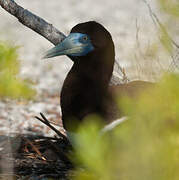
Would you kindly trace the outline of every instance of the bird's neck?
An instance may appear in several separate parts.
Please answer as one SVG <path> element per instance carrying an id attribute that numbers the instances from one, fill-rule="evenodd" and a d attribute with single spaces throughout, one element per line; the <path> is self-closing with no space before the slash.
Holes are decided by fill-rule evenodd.
<path id="1" fill-rule="evenodd" d="M 71 121 L 69 121 L 73 116 L 80 121 L 84 119 L 83 118 L 92 113 L 96 113 L 102 116 L 106 117 L 106 109 L 105 105 L 109 98 L 108 89 L 109 82 L 112 75 L 113 69 L 114 59 L 106 59 L 110 56 L 105 56 L 101 57 L 96 55 L 95 59 L 89 56 L 88 58 L 83 58 L 79 60 L 75 60 L 73 65 L 64 82 L 63 87 L 61 93 L 61 100 L 62 116 L 64 127 L 69 130 Z"/>
<path id="2" fill-rule="evenodd" d="M 114 63 L 114 56 L 112 59 L 111 56 L 106 53 L 97 53 L 95 54 L 87 56 L 89 57 L 84 57 L 80 58 L 80 60 L 75 61 L 73 66 L 71 70 L 73 74 L 73 75 L 77 76 L 79 80 L 84 81 L 87 83 L 91 84 L 93 89 L 107 89 L 112 75 Z"/>

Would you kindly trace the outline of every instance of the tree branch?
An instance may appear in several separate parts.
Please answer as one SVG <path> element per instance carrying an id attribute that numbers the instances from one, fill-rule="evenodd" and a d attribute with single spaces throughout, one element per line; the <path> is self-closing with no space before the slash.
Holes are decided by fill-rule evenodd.
<path id="1" fill-rule="evenodd" d="M 56 45 L 62 41 L 65 37 L 65 35 L 61 32 L 56 29 L 53 25 L 48 23 L 43 19 L 27 10 L 17 4 L 15 1 L 11 0 L 0 0 L 0 6 L 8 12 L 17 18 L 21 23 L 39 34 L 48 40 L 55 45 Z"/>

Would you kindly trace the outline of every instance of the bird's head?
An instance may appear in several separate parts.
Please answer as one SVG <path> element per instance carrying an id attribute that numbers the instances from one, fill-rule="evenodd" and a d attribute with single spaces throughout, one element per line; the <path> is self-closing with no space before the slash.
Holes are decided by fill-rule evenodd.
<path id="1" fill-rule="evenodd" d="M 63 41 L 53 48 L 48 51 L 44 57 L 45 58 L 51 58 L 57 56 L 65 55 L 70 56 L 72 60 L 76 58 L 77 57 L 82 57 L 87 56 L 94 53 L 103 51 L 104 52 L 105 52 L 107 48 L 109 52 L 109 49 L 114 56 L 114 46 L 111 35 L 110 34 L 102 25 L 94 21 L 88 21 L 90 22 L 80 23 L 73 27 L 70 33 Z"/>

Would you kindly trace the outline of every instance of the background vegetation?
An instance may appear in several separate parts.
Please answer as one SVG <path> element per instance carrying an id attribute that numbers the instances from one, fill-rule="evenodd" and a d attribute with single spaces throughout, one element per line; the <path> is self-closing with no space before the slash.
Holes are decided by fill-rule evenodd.
<path id="1" fill-rule="evenodd" d="M 30 84 L 25 80 L 24 80 L 20 77 L 19 76 L 20 66 L 20 62 L 18 58 L 18 54 L 17 51 L 18 47 L 14 47 L 4 42 L 0 42 L 0 97 L 6 97 L 19 99 L 20 98 L 24 98 L 28 99 L 32 98 L 35 94 L 35 90 L 31 88 Z"/>

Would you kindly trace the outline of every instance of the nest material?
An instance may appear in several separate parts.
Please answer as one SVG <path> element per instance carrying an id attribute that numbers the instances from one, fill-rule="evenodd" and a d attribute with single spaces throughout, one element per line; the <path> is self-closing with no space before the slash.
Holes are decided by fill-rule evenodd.
<path id="1" fill-rule="evenodd" d="M 72 147 L 68 140 L 65 136 L 61 137 L 50 137 L 30 135 L 26 135 L 18 135 L 15 137 L 0 136 L 0 179 L 12 179 L 27 179 L 37 179 L 35 180 L 43 179 L 46 177 L 51 177 L 55 179 L 70 179 L 71 173 L 73 168 L 73 164 L 71 162 L 68 157 L 70 151 L 72 151 Z M 48 123 L 46 118 L 46 123 Z M 41 117 L 44 118 L 46 117 Z"/>

